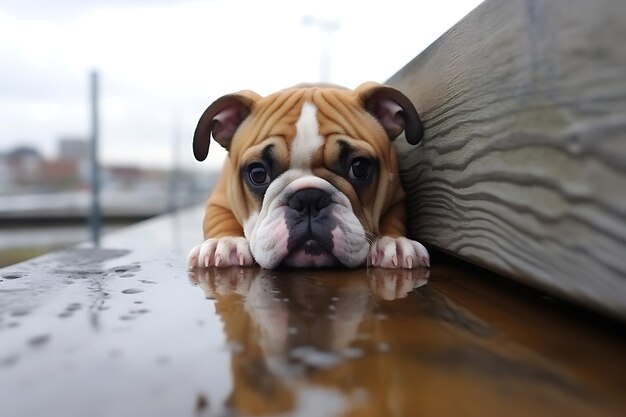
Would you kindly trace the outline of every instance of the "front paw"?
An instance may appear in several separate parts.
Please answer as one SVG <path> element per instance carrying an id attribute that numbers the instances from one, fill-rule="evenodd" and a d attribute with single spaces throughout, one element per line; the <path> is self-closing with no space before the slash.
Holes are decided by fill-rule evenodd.
<path id="1" fill-rule="evenodd" d="M 412 269 L 419 266 L 430 267 L 430 260 L 428 252 L 423 245 L 416 241 L 403 237 L 393 238 L 386 236 L 382 236 L 377 238 L 371 246 L 368 261 L 369 266 L 377 267 L 399 269 Z"/>
<path id="2" fill-rule="evenodd" d="M 247 239 L 243 237 L 224 237 L 220 238 L 210 238 L 200 245 L 193 248 L 189 254 L 187 260 L 188 268 L 205 267 L 251 266 L 254 262 Z"/>

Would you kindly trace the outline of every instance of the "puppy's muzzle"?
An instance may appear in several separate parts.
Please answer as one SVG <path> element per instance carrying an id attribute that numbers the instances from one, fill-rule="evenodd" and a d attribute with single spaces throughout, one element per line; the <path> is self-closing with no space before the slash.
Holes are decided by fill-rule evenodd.
<path id="1" fill-rule="evenodd" d="M 308 255 L 316 256 L 324 252 L 331 254 L 334 246 L 332 232 L 337 226 L 337 220 L 332 211 L 331 196 L 323 190 L 312 188 L 307 188 L 296 191 L 287 199 L 287 209 L 285 214 L 289 235 L 287 247 L 289 253 L 301 250 Z"/>

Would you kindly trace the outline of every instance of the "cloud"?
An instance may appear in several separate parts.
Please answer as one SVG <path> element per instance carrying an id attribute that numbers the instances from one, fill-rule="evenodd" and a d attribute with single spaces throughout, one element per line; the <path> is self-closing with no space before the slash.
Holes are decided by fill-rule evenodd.
<path id="1" fill-rule="evenodd" d="M 3 84 L 0 88 L 0 147 L 5 149 L 25 141 L 36 144 L 49 154 L 53 153 L 56 140 L 63 135 L 87 136 L 89 131 L 87 100 L 89 70 L 99 68 L 102 81 L 102 152 L 105 162 L 169 165 L 173 143 L 173 125 L 180 124 L 180 153 L 188 166 L 197 167 L 190 150 L 191 137 L 198 117 L 210 102 L 221 95 L 242 89 L 252 89 L 264 95 L 301 82 L 318 81 L 321 34 L 317 28 L 301 24 L 304 14 L 337 19 L 341 27 L 327 37 L 333 82 L 352 87 L 366 80 L 385 81 L 479 2 L 472 1 L 409 2 L 394 0 L 384 2 L 352 1 L 240 1 L 180 2 L 144 0 L 5 1 L 0 7 L 0 74 Z M 224 154 L 213 146 L 209 157 L 216 167 Z"/>
<path id="2" fill-rule="evenodd" d="M 47 0 L 4 0 L 2 4 L 2 11 L 9 15 L 22 19 L 55 20 L 64 20 L 73 19 L 87 13 L 107 8 L 130 7 L 152 7 L 162 5 L 173 5 L 185 3 L 183 1 L 161 0 L 60 0 L 51 1 Z"/>

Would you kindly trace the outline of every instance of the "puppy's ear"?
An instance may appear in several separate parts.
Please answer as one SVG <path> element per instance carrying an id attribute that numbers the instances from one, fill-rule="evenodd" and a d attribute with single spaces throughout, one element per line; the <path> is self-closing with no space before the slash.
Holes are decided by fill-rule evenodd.
<path id="1" fill-rule="evenodd" d="M 419 143 L 423 135 L 423 125 L 415 108 L 410 100 L 402 93 L 394 88 L 372 82 L 368 82 L 359 86 L 355 91 L 364 108 L 377 119 L 389 136 L 390 140 L 394 140 L 398 136 L 404 131 L 408 143 L 415 145 Z"/>
<path id="2" fill-rule="evenodd" d="M 208 154 L 210 138 L 211 136 L 225 149 L 229 150 L 232 139 L 236 131 L 245 118 L 250 114 L 253 105 L 261 96 L 248 90 L 223 96 L 211 104 L 205 111 L 200 118 L 194 133 L 193 142 L 193 150 L 195 158 L 199 161 L 203 161 Z"/>

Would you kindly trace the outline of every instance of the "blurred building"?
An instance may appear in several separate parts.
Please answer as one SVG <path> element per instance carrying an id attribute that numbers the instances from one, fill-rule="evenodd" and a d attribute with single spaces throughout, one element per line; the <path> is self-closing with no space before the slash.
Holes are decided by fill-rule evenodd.
<path id="1" fill-rule="evenodd" d="M 88 141 L 78 138 L 62 138 L 58 141 L 56 158 L 45 158 L 35 147 L 21 146 L 0 154 L 0 195 L 8 196 L 15 195 L 35 195 L 53 193 L 84 193 L 90 187 L 90 147 Z M 119 205 L 138 205 L 130 202 L 131 198 L 142 202 L 147 206 L 153 207 L 152 211 L 175 207 L 181 207 L 196 203 L 205 199 L 217 176 L 216 172 L 172 171 L 165 169 L 151 168 L 142 168 L 130 165 L 103 165 L 101 169 L 101 175 L 103 198 L 115 198 L 119 200 Z"/>
<path id="2" fill-rule="evenodd" d="M 20 146 L 0 155 L 0 173 L 3 177 L 0 181 L 0 192 L 7 193 L 13 193 L 16 189 L 30 186 L 38 181 L 40 173 L 40 168 L 43 158 L 37 149 L 27 146 Z"/>
<path id="3" fill-rule="evenodd" d="M 57 162 L 62 165 L 74 167 L 75 185 L 82 188 L 88 186 L 90 179 L 90 171 L 89 167 L 90 159 L 90 145 L 87 140 L 79 138 L 62 138 L 58 141 L 57 150 Z"/>
<path id="4" fill-rule="evenodd" d="M 82 161 L 86 161 L 89 159 L 90 151 L 89 142 L 86 140 L 78 138 L 61 138 L 58 143 L 58 159 L 61 160 Z"/>

